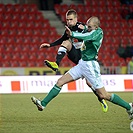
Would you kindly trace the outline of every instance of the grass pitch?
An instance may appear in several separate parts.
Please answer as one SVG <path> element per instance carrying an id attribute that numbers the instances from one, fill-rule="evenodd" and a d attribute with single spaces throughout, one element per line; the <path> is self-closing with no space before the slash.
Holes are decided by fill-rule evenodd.
<path id="1" fill-rule="evenodd" d="M 39 98 L 39 97 L 43 99 L 46 94 L 4 94 L 0 95 L 0 133 L 132 133 L 132 132 L 129 127 L 131 121 L 128 118 L 128 116 L 124 109 L 113 104 L 108 102 L 109 109 L 107 113 L 103 113 L 101 109 L 101 107 L 97 99 L 94 95 L 93 93 L 61 93 L 52 101 L 47 106 L 44 111 L 40 112 L 37 109 L 35 105 L 31 102 L 30 97 L 34 95 L 35 96 Z M 124 99 L 129 102 L 133 101 L 133 94 L 128 92 L 129 93 L 116 93 Z"/>

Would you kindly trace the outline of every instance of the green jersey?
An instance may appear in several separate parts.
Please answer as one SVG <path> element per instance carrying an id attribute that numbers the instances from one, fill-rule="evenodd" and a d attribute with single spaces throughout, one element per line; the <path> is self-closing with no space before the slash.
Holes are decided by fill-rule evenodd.
<path id="1" fill-rule="evenodd" d="M 96 60 L 98 56 L 98 52 L 100 47 L 102 43 L 103 37 L 103 32 L 101 28 L 100 27 L 95 30 L 90 31 L 92 32 L 81 33 L 77 32 L 72 32 L 72 37 L 79 39 L 82 39 L 83 40 L 83 44 L 81 50 L 82 56 L 81 58 L 85 61 Z"/>

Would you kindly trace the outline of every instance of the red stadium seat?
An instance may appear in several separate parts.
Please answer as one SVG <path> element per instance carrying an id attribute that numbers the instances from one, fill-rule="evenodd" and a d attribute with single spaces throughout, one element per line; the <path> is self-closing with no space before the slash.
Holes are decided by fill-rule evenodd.
<path id="1" fill-rule="evenodd" d="M 35 64 L 36 67 L 44 67 L 44 64 L 42 60 L 41 61 L 37 61 Z"/>
<path id="2" fill-rule="evenodd" d="M 37 56 L 36 53 L 33 53 L 29 55 L 29 60 L 30 60 L 34 61 L 37 60 Z M 37 50 L 37 49 L 36 48 L 36 50 Z"/>
<path id="3" fill-rule="evenodd" d="M 5 21 L 2 22 L 2 28 L 5 29 L 9 29 L 10 27 L 10 21 L 5 20 Z"/>
<path id="4" fill-rule="evenodd" d="M 30 5 L 28 4 L 23 4 L 22 7 L 22 12 L 25 13 L 29 13 L 30 9 Z"/>
<path id="5" fill-rule="evenodd" d="M 115 9 L 112 5 L 111 7 L 107 7 L 107 13 L 108 13 L 110 14 L 108 15 L 113 14 L 115 13 Z"/>
<path id="6" fill-rule="evenodd" d="M 8 36 L 9 32 L 9 30 L 7 29 L 5 29 L 1 31 L 1 35 L 4 36 Z"/>
<path id="7" fill-rule="evenodd" d="M 0 44 L 1 45 L 8 43 L 7 42 L 7 37 L 1 35 Z"/>
<path id="8" fill-rule="evenodd" d="M 16 44 L 18 45 L 14 45 L 14 52 L 18 52 L 18 53 L 22 51 L 22 47 L 21 44 Z"/>
<path id="9" fill-rule="evenodd" d="M 6 13 L 6 8 L 4 4 L 0 4 L 0 14 L 4 13 L 5 11 Z"/>
<path id="10" fill-rule="evenodd" d="M 1 64 L 2 67 L 11 67 L 10 61 L 8 60 L 3 60 Z"/>
<path id="11" fill-rule="evenodd" d="M 14 7 L 14 11 L 18 13 L 21 13 L 22 11 L 22 5 L 20 4 L 15 4 Z"/>
<path id="12" fill-rule="evenodd" d="M 119 61 L 119 66 L 127 66 L 127 65 L 126 61 L 122 58 L 119 58 L 118 63 Z"/>
<path id="13" fill-rule="evenodd" d="M 118 9 L 121 5 L 121 4 L 119 0 L 113 0 L 112 3 L 113 1 L 113 6 L 117 7 Z"/>
<path id="14" fill-rule="evenodd" d="M 67 12 L 68 9 L 73 9 L 77 11 L 77 5 L 73 4 L 70 5 L 65 8 L 65 12 Z"/>
<path id="15" fill-rule="evenodd" d="M 12 60 L 14 60 L 19 61 L 20 59 L 20 51 L 16 52 L 13 52 L 12 56 Z"/>
<path id="16" fill-rule="evenodd" d="M 112 29 L 107 29 L 109 30 L 104 30 L 104 35 L 107 37 L 111 37 L 113 34 Z"/>
<path id="17" fill-rule="evenodd" d="M 100 7 L 105 7 L 106 5 L 106 4 L 105 0 L 99 0 L 98 2 Z"/>
<path id="18" fill-rule="evenodd" d="M 127 29 L 122 28 L 124 29 L 122 30 L 121 31 L 121 36 L 125 37 L 129 35 L 128 34 Z"/>
<path id="19" fill-rule="evenodd" d="M 27 22 L 29 19 L 29 17 L 27 13 L 23 14 L 25 13 L 21 13 L 19 19 L 19 21 L 23 22 Z"/>
<path id="20" fill-rule="evenodd" d="M 20 14 L 17 12 L 18 13 L 13 13 L 12 19 L 13 23 L 14 21 L 17 22 L 18 22 L 20 18 Z"/>
<path id="21" fill-rule="evenodd" d="M 27 62 L 27 66 L 30 67 L 35 67 L 36 66 L 36 62 L 34 61 L 32 61 L 28 60 Z"/>
<path id="22" fill-rule="evenodd" d="M 23 37 L 21 36 L 16 38 L 15 39 L 16 44 L 20 44 L 19 45 L 23 44 Z"/>
<path id="23" fill-rule="evenodd" d="M 31 30 L 35 28 L 35 26 L 34 22 L 29 22 L 28 24 L 27 22 L 27 27 L 25 27 L 29 30 Z"/>
<path id="24" fill-rule="evenodd" d="M 17 60 L 14 60 L 10 61 L 10 67 L 19 67 L 19 64 Z"/>
<path id="25" fill-rule="evenodd" d="M 113 23 L 112 27 L 116 30 L 119 30 L 120 32 L 121 24 L 117 21 L 113 22 L 111 23 Z"/>
<path id="26" fill-rule="evenodd" d="M 29 59 L 29 55 L 28 54 L 26 50 L 26 52 L 22 51 L 21 53 L 20 51 L 20 56 L 21 60 L 25 61 Z"/>
<path id="27" fill-rule="evenodd" d="M 133 12 L 133 4 L 130 4 L 129 6 L 130 12 Z"/>
<path id="28" fill-rule="evenodd" d="M 36 17 L 34 13 L 29 13 L 28 16 L 28 21 L 31 21 L 32 22 L 36 20 Z"/>
<path id="29" fill-rule="evenodd" d="M 40 44 L 40 37 L 39 36 L 36 36 L 30 41 L 35 44 Z"/>
<path id="30" fill-rule="evenodd" d="M 14 48 L 13 44 L 9 43 L 10 44 L 5 44 L 5 48 L 4 46 L 5 52 L 11 52 L 15 49 Z"/>
<path id="31" fill-rule="evenodd" d="M 27 30 L 25 30 L 25 36 L 27 36 L 31 37 L 35 34 L 33 34 L 33 30 L 31 29 Z"/>
<path id="32" fill-rule="evenodd" d="M 17 30 L 10 29 L 9 31 L 9 35 L 10 37 L 14 37 L 17 36 Z"/>
<path id="33" fill-rule="evenodd" d="M 30 50 L 31 52 L 31 49 L 29 43 L 25 43 L 25 44 L 20 47 L 22 47 L 21 50 L 23 52 L 27 52 L 27 54 Z"/>
<path id="34" fill-rule="evenodd" d="M 17 36 L 19 37 L 23 37 L 25 34 L 25 30 L 23 28 L 19 28 L 17 31 Z"/>
<path id="35" fill-rule="evenodd" d="M 24 36 L 23 39 L 23 44 L 30 44 L 31 42 L 31 37 L 29 36 Z"/>
<path id="36" fill-rule="evenodd" d="M 121 37 L 121 43 L 125 46 L 127 46 L 129 42 L 127 37 L 123 37 L 125 36 Z"/>
<path id="37" fill-rule="evenodd" d="M 14 6 L 11 4 L 7 4 L 5 5 L 6 13 L 8 13 L 12 14 L 14 10 Z"/>
<path id="38" fill-rule="evenodd" d="M 84 8 L 86 7 L 82 4 L 78 4 L 77 6 L 77 10 L 78 14 L 83 14 L 84 12 Z"/>
<path id="39" fill-rule="evenodd" d="M 6 54 L 3 54 L 2 59 L 7 60 L 7 61 L 12 60 L 12 56 L 11 52 L 13 51 L 6 51 Z"/>
<path id="40" fill-rule="evenodd" d="M 107 0 L 105 1 L 106 5 L 106 6 L 111 7 L 113 6 L 113 2 L 109 0 Z"/>
<path id="41" fill-rule="evenodd" d="M 39 29 L 46 28 L 46 25 L 44 23 L 43 25 L 41 21 L 39 24 L 39 21 L 38 23 L 34 23 L 34 28 Z"/>
<path id="42" fill-rule="evenodd" d="M 113 44 L 119 46 L 121 43 L 121 39 L 120 38 L 116 36 L 116 37 L 113 38 Z"/>
<path id="43" fill-rule="evenodd" d="M 37 12 L 38 10 L 38 8 L 36 4 L 31 4 L 30 7 L 30 12 Z"/>
<path id="44" fill-rule="evenodd" d="M 95 7 L 94 8 L 99 6 L 99 2 L 98 4 L 97 0 L 93 0 L 92 2 L 91 0 L 91 6 Z"/>
<path id="45" fill-rule="evenodd" d="M 111 65 L 115 67 L 119 66 L 119 64 L 118 60 L 114 59 L 111 64 Z"/>
<path id="46" fill-rule="evenodd" d="M 7 38 L 6 36 L 7 42 L 5 43 L 10 44 L 14 44 L 15 42 L 15 38 L 13 37 Z"/>
<path id="47" fill-rule="evenodd" d="M 72 9 L 73 8 L 67 5 L 68 4 L 64 4 L 62 5 L 61 6 L 61 12 L 60 10 L 59 15 L 62 11 L 62 13 L 66 13 L 68 9 Z"/>
<path id="48" fill-rule="evenodd" d="M 19 25 L 18 21 L 14 21 L 12 20 L 11 24 L 10 22 L 11 29 L 17 29 Z"/>
<path id="49" fill-rule="evenodd" d="M 54 7 L 54 11 L 55 9 L 56 14 L 60 14 L 61 10 L 61 6 L 59 4 L 55 4 Z"/>
<path id="50" fill-rule="evenodd" d="M 34 53 L 32 54 L 37 53 L 35 52 L 39 50 L 39 48 L 40 45 L 38 44 L 34 44 L 36 45 L 30 45 L 29 50 L 32 52 Z"/>
<path id="51" fill-rule="evenodd" d="M 131 29 L 133 29 L 133 19 L 129 19 L 128 22 L 130 30 Z"/>
<path id="52" fill-rule="evenodd" d="M 85 5 L 87 6 L 91 6 L 91 1 L 87 0 L 84 0 Z"/>
<path id="53" fill-rule="evenodd" d="M 42 34 L 40 30 L 36 29 L 33 30 L 33 35 L 36 36 L 41 36 Z M 44 31 L 43 33 L 45 33 Z"/>
<path id="54" fill-rule="evenodd" d="M 22 67 L 27 67 L 27 62 L 23 60 L 24 61 L 20 60 L 19 62 L 19 66 Z"/>
<path id="55" fill-rule="evenodd" d="M 19 27 L 17 28 L 22 29 L 26 29 L 27 27 L 27 26 L 26 22 L 20 22 L 19 25 Z"/>

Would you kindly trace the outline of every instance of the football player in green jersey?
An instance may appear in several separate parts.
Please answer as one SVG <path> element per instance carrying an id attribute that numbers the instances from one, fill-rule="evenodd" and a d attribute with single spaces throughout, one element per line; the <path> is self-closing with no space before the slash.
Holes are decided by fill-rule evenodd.
<path id="1" fill-rule="evenodd" d="M 97 93 L 100 97 L 124 108 L 125 108 L 129 116 L 129 119 L 133 119 L 133 103 L 129 103 L 125 101 L 117 95 L 113 93 L 111 94 L 107 92 L 106 91 L 103 85 L 101 77 L 99 63 L 97 62 L 97 58 L 98 52 L 101 46 L 103 38 L 103 31 L 100 27 L 100 21 L 96 16 L 95 18 L 94 16 L 87 20 L 88 32 L 84 33 L 75 32 L 71 31 L 66 25 L 67 34 L 75 38 L 84 40 L 83 41 L 83 42 L 81 50 L 81 58 L 78 64 L 70 69 L 69 71 L 60 78 L 59 78 L 57 82 L 54 86 L 50 91 L 46 97 L 41 101 L 34 97 L 31 97 L 32 100 L 35 105 L 37 106 L 38 110 L 42 111 L 52 99 L 58 95 L 61 90 L 62 86 L 65 84 L 84 77 L 87 81 L 91 83 L 91 84 L 95 89 Z"/>
<path id="2" fill-rule="evenodd" d="M 52 43 L 48 44 L 49 43 L 44 43 L 40 45 L 40 48 L 47 48 L 55 46 L 60 45 L 59 50 L 58 48 L 58 53 L 56 57 L 56 62 L 51 62 L 47 60 L 45 60 L 45 64 L 53 70 L 55 71 L 58 70 L 58 67 L 61 61 L 67 52 L 68 59 L 69 58 L 76 66 L 81 58 L 81 49 L 80 51 L 81 45 L 83 40 L 81 39 L 77 39 L 78 42 L 74 42 L 74 39 L 67 35 L 66 30 L 65 30 L 64 34 L 58 39 Z M 82 23 L 77 21 L 77 12 L 75 10 L 71 9 L 67 11 L 66 16 L 67 26 L 73 31 L 80 32 L 84 33 L 86 29 L 87 31 L 85 24 Z M 108 110 L 108 106 L 105 100 L 100 98 L 97 94 L 95 90 L 93 88 L 88 81 L 86 81 L 87 85 L 91 88 L 95 95 L 97 96 L 102 108 L 103 112 L 107 112 Z"/>

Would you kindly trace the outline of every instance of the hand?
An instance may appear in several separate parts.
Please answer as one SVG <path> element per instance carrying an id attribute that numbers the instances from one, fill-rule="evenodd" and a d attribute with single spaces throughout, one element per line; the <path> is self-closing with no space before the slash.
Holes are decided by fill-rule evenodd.
<path id="1" fill-rule="evenodd" d="M 50 46 L 50 44 L 46 43 L 44 43 L 40 45 L 40 49 L 43 48 L 49 48 Z"/>
<path id="2" fill-rule="evenodd" d="M 68 27 L 69 26 L 65 26 L 66 29 L 66 33 L 70 36 L 72 36 L 72 32 L 71 31 Z"/>
<path id="3" fill-rule="evenodd" d="M 85 29 L 85 26 L 81 24 L 77 27 L 83 30 Z"/>

